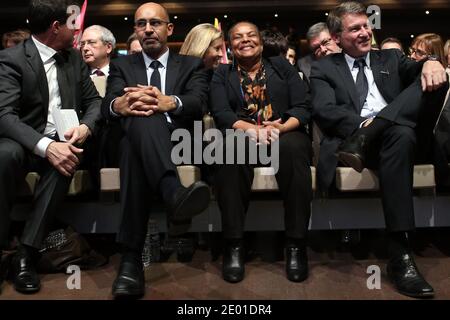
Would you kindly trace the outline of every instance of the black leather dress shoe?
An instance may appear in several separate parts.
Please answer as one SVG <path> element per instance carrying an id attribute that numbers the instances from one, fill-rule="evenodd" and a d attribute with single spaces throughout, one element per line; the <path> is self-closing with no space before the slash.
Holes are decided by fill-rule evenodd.
<path id="1" fill-rule="evenodd" d="M 226 246 L 225 251 L 223 255 L 223 262 L 222 271 L 223 279 L 228 282 L 233 283 L 241 282 L 244 278 L 245 271 L 244 260 L 244 250 L 243 246 Z"/>
<path id="2" fill-rule="evenodd" d="M 173 199 L 169 205 L 169 212 L 171 220 L 175 222 L 182 221 L 187 221 L 193 217 L 199 214 L 207 208 L 209 204 L 210 200 L 210 192 L 209 188 L 207 184 L 201 181 L 197 181 L 187 188 L 181 187 L 175 194 Z"/>
<path id="3" fill-rule="evenodd" d="M 365 166 L 365 160 L 367 149 L 368 151 L 369 140 L 367 136 L 363 134 L 357 134 L 351 136 L 342 143 L 337 152 L 338 159 L 347 166 L 351 167 L 358 172 L 362 172 Z"/>
<path id="4" fill-rule="evenodd" d="M 112 292 L 113 296 L 117 299 L 124 298 L 138 298 L 142 297 L 145 293 L 145 278 L 142 265 L 136 262 L 126 261 L 122 260 L 120 266 L 118 274 L 115 280 L 112 288 Z"/>
<path id="5" fill-rule="evenodd" d="M 39 291 L 41 286 L 39 277 L 32 259 L 25 251 L 19 250 L 12 259 L 10 269 L 10 276 L 12 280 L 15 290 L 21 293 L 34 293 Z"/>
<path id="6" fill-rule="evenodd" d="M 434 296 L 434 290 L 426 281 L 420 273 L 414 261 L 413 257 L 409 254 L 404 254 L 388 261 L 387 272 L 390 279 L 392 281 L 399 293 L 416 298 L 430 298 Z"/>
<path id="7" fill-rule="evenodd" d="M 294 282 L 301 282 L 307 279 L 308 275 L 308 261 L 307 256 L 306 249 L 301 249 L 295 246 L 290 246 L 286 248 L 286 271 L 287 279 Z"/>

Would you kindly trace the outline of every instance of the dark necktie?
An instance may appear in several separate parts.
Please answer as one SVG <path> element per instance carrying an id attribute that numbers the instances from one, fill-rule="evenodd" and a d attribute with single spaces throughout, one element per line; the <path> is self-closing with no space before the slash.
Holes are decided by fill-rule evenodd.
<path id="1" fill-rule="evenodd" d="M 57 78 L 59 90 L 61 101 L 61 108 L 64 109 L 68 108 L 72 108 L 71 96 L 70 94 L 71 90 L 64 65 L 65 59 L 62 54 L 56 52 L 53 56 L 54 60 L 55 58 L 56 63 L 55 63 L 57 71 Z"/>
<path id="2" fill-rule="evenodd" d="M 356 86 L 359 98 L 359 102 L 360 102 L 359 108 L 362 109 L 367 97 L 368 93 L 368 83 L 364 70 L 366 63 L 364 58 L 360 58 L 360 59 L 355 60 L 354 65 L 353 67 L 359 69 L 356 80 Z"/>
<path id="3" fill-rule="evenodd" d="M 150 85 L 153 86 L 157 87 L 160 91 L 161 89 L 161 77 L 159 71 L 159 67 L 163 65 L 158 61 L 156 60 L 151 62 L 150 66 L 153 70 L 150 81 Z"/>
<path id="4" fill-rule="evenodd" d="M 100 69 L 96 69 L 92 74 L 98 76 L 105 76 L 105 75 Z"/>

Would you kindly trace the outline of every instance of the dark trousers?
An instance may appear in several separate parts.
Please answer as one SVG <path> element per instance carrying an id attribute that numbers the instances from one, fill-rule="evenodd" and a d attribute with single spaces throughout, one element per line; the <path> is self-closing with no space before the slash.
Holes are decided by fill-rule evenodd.
<path id="1" fill-rule="evenodd" d="M 380 183 L 382 202 L 387 230 L 392 232 L 413 230 L 415 226 L 413 202 L 413 172 L 415 155 L 416 139 L 416 134 L 413 128 L 400 125 L 393 125 L 383 132 L 370 147 L 367 166 L 369 169 L 373 169 L 377 171 Z"/>
<path id="2" fill-rule="evenodd" d="M 310 215 L 310 204 L 312 197 L 310 162 L 312 151 L 310 138 L 304 133 L 297 131 L 280 135 L 279 146 L 279 169 L 276 174 L 276 178 L 283 201 L 286 233 L 286 237 L 297 238 L 305 238 L 307 233 Z M 256 165 L 242 164 L 226 164 L 217 166 L 215 177 L 216 196 L 222 217 L 222 229 L 224 237 L 228 239 L 235 239 L 243 237 L 246 212 L 249 205 L 252 184 L 254 175 L 253 169 Z"/>
<path id="3" fill-rule="evenodd" d="M 159 185 L 161 178 L 169 172 L 177 173 L 176 167 L 171 160 L 172 143 L 170 139 L 171 128 L 163 114 L 156 114 L 149 117 L 130 117 L 122 119 L 122 127 L 124 131 L 124 136 L 121 141 L 120 174 L 121 191 L 120 195 L 121 203 L 121 219 L 120 230 L 118 234 L 117 241 L 132 249 L 140 251 L 144 244 L 151 204 L 155 197 L 160 195 Z"/>
<path id="4" fill-rule="evenodd" d="M 40 175 L 40 179 L 36 186 L 33 198 L 33 204 L 31 212 L 27 219 L 21 240 L 23 244 L 37 248 L 40 248 L 42 241 L 47 234 L 49 225 L 56 214 L 59 205 L 64 199 L 67 193 L 71 179 L 60 174 L 47 160 L 33 154 L 26 150 L 19 143 L 7 138 L 0 138 L 0 247 L 6 246 L 7 242 L 10 223 L 10 215 L 13 204 L 16 197 L 18 188 L 24 183 L 25 174 L 29 171 L 37 171 Z"/>

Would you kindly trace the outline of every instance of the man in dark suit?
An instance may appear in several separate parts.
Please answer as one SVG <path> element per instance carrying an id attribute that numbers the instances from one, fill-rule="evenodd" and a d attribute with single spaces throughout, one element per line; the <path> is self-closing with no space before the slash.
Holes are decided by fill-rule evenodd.
<path id="1" fill-rule="evenodd" d="M 311 76 L 313 111 L 314 118 L 324 134 L 322 141 L 318 166 L 318 179 L 320 187 L 326 188 L 331 185 L 338 160 L 360 172 L 365 167 L 377 169 L 380 181 L 383 206 L 389 238 L 389 254 L 388 273 L 400 293 L 416 297 L 428 297 L 434 294 L 433 289 L 420 274 L 415 264 L 408 245 L 407 232 L 414 229 L 413 197 L 412 192 L 414 153 L 416 142 L 415 128 L 423 101 L 429 93 L 423 94 L 419 76 L 422 69 L 423 88 L 430 91 L 436 89 L 445 82 L 445 73 L 439 62 L 429 61 L 422 65 L 409 60 L 397 50 L 370 51 L 372 35 L 364 5 L 356 2 L 346 2 L 335 8 L 329 15 L 327 23 L 332 35 L 342 48 L 343 52 L 325 57 L 313 64 Z"/>
<path id="2" fill-rule="evenodd" d="M 102 113 L 107 119 L 120 121 L 124 134 L 121 143 L 121 203 L 122 219 L 118 240 L 124 247 L 119 273 L 113 285 L 113 293 L 114 297 L 131 296 L 142 296 L 145 292 L 145 285 L 141 254 L 145 239 L 150 208 L 149 203 L 152 195 L 160 195 L 168 208 L 170 222 L 177 223 L 191 219 L 195 215 L 202 212 L 209 205 L 209 188 L 202 182 L 198 182 L 187 188 L 182 187 L 175 166 L 171 160 L 171 132 L 178 128 L 193 128 L 194 120 L 201 120 L 207 104 L 207 73 L 202 70 L 201 60 L 197 58 L 177 55 L 169 51 L 166 38 L 171 35 L 174 27 L 165 8 L 155 3 L 146 3 L 139 7 L 135 14 L 135 31 L 143 49 L 143 53 L 138 53 L 120 58 L 111 62 L 106 96 L 102 105 Z"/>
<path id="3" fill-rule="evenodd" d="M 16 47 L 0 52 L 0 240 L 2 247 L 6 244 L 9 226 L 9 217 L 17 189 L 23 181 L 26 173 L 31 170 L 40 172 L 40 178 L 35 190 L 32 210 L 26 222 L 18 252 L 14 257 L 11 265 L 15 290 L 22 292 L 37 292 L 40 287 L 40 281 L 34 267 L 36 258 L 49 223 L 67 192 L 73 174 L 79 164 L 85 142 L 94 130 L 96 122 L 100 117 L 100 98 L 89 76 L 89 72 L 78 51 L 71 49 L 73 38 L 73 32 L 66 23 L 68 19 L 67 8 L 71 3 L 64 0 L 31 1 L 29 9 L 29 18 L 32 37 Z M 54 119 L 55 109 L 75 109 L 81 124 L 70 129 L 61 137 L 57 136 Z"/>

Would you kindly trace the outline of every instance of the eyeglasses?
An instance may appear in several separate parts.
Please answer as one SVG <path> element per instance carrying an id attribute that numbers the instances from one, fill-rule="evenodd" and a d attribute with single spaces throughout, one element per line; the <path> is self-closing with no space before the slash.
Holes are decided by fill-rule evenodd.
<path id="1" fill-rule="evenodd" d="M 325 39 L 317 46 L 311 48 L 314 53 L 317 54 L 318 54 L 322 46 L 328 48 L 332 43 L 332 39 L 330 38 L 326 38 L 328 39 Z"/>
<path id="2" fill-rule="evenodd" d="M 140 19 L 135 21 L 135 27 L 138 29 L 145 29 L 148 23 L 149 25 L 150 23 L 151 28 L 155 29 L 159 28 L 164 24 L 170 24 L 170 22 L 169 21 L 165 21 L 158 19 L 149 19 L 151 20 L 144 19 Z"/>
<path id="3" fill-rule="evenodd" d="M 81 41 L 80 44 L 80 48 L 82 48 L 86 46 L 93 47 L 98 43 L 98 40 L 88 40 L 86 41 Z"/>
<path id="4" fill-rule="evenodd" d="M 423 57 L 428 56 L 428 53 L 425 52 L 419 49 L 414 48 L 410 47 L 412 48 L 409 48 L 410 57 L 411 56 L 414 54 L 418 57 L 420 58 Z"/>

